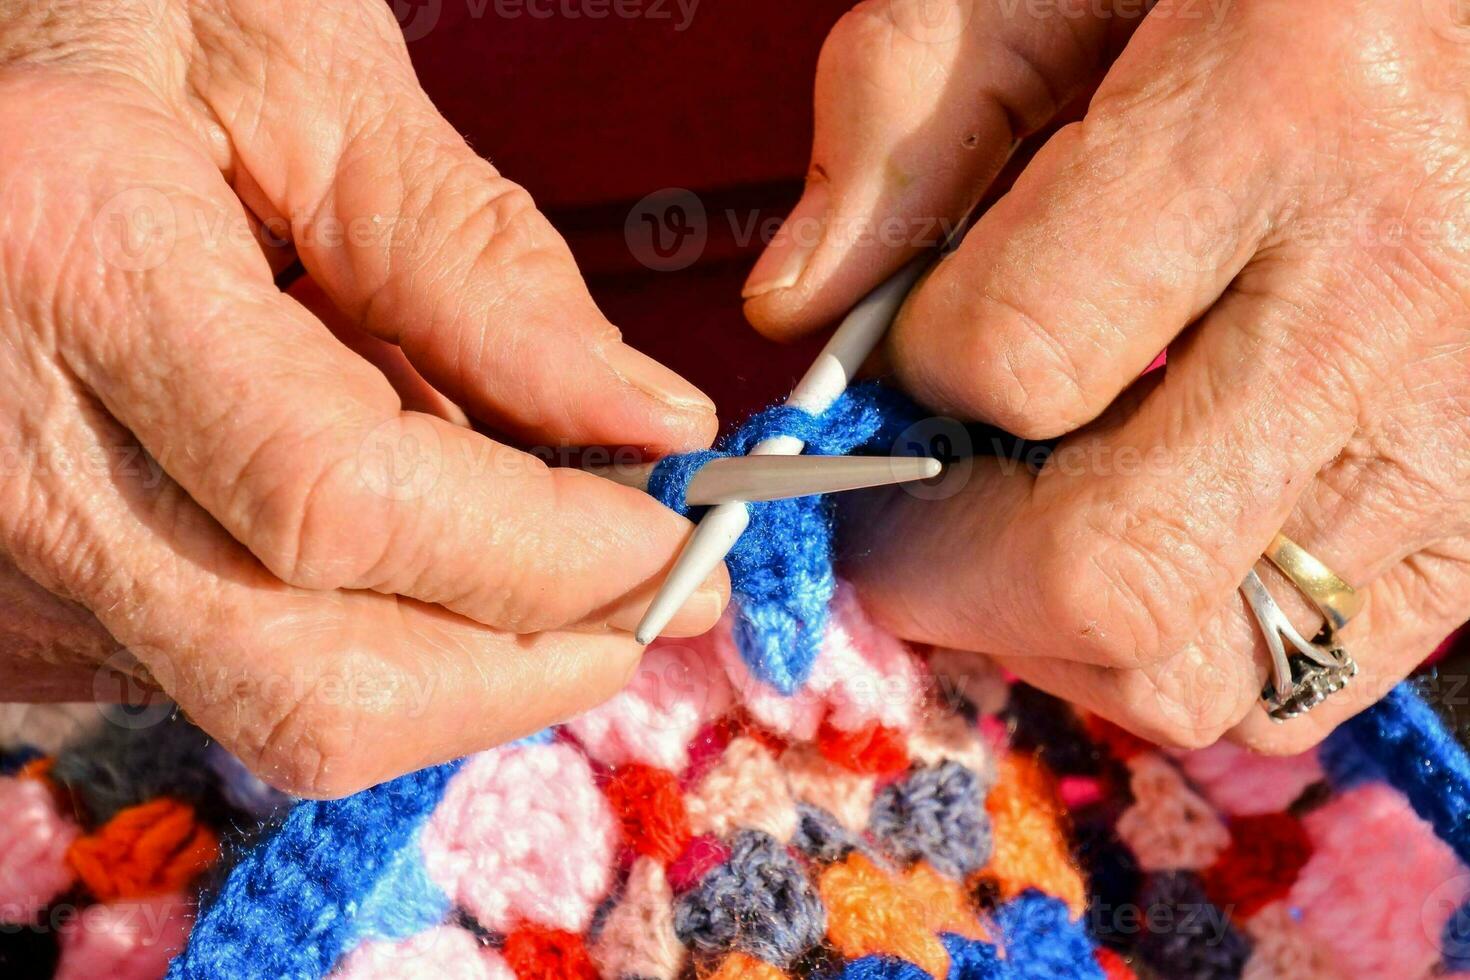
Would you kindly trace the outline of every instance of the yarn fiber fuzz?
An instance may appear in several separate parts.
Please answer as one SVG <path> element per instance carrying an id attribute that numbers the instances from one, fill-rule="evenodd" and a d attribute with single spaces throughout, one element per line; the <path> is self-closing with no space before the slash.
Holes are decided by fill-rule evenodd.
<path id="1" fill-rule="evenodd" d="M 831 509 L 820 499 L 751 509 L 756 535 L 731 560 L 736 608 L 709 635 L 653 643 L 631 683 L 610 701 L 552 730 L 335 801 L 290 801 L 261 784 L 183 719 L 138 732 L 89 729 L 60 744 L 0 743 L 0 977 L 157 978 L 516 980 L 1048 980 L 1352 978 L 1422 980 L 1470 967 L 1470 759 L 1422 700 L 1403 686 L 1303 757 L 1269 760 L 1227 747 L 1168 753 L 1015 682 L 977 654 L 915 648 L 882 631 L 831 568 Z M 757 417 L 725 447 L 737 452 L 770 433 L 801 434 L 817 452 L 885 451 L 906 415 L 879 389 L 859 388 L 821 420 L 780 408 Z M 703 456 L 674 459 L 659 475 L 660 491 L 676 504 Z M 93 929 L 61 928 L 68 908 Z"/>

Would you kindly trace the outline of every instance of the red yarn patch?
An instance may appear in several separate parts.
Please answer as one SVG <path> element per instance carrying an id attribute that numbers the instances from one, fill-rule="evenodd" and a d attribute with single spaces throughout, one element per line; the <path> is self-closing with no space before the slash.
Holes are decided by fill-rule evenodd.
<path id="1" fill-rule="evenodd" d="M 1147 741 L 1096 715 L 1088 715 L 1085 720 L 1085 728 L 1089 737 L 1119 761 L 1125 761 L 1142 752 L 1151 750 L 1155 747 Z"/>
<path id="2" fill-rule="evenodd" d="M 717 838 L 709 835 L 703 835 L 692 839 L 684 850 L 666 869 L 667 877 L 671 887 L 678 894 L 695 888 L 708 872 L 728 861 L 731 853 L 728 847 Z"/>
<path id="3" fill-rule="evenodd" d="M 1107 980 L 1137 980 L 1136 975 L 1123 957 L 1113 950 L 1103 947 L 1099 947 L 1094 952 L 1094 958 Z"/>
<path id="4" fill-rule="evenodd" d="M 650 857 L 665 865 L 677 858 L 685 849 L 691 837 L 679 780 L 673 773 L 647 765 L 632 763 L 616 768 L 604 788 L 609 804 L 621 823 L 625 842 L 638 854 Z"/>
<path id="5" fill-rule="evenodd" d="M 1231 843 L 1202 875 L 1209 897 L 1237 919 L 1248 917 L 1274 900 L 1288 893 L 1311 854 L 1310 840 L 1300 821 L 1285 812 L 1261 815 L 1236 817 L 1230 821 Z"/>
<path id="6" fill-rule="evenodd" d="M 526 925 L 507 934 L 501 953 L 519 980 L 598 980 L 598 972 L 578 934 L 531 925 Z"/>
<path id="7" fill-rule="evenodd" d="M 180 890 L 216 860 L 219 851 L 214 833 L 197 821 L 192 806 L 174 799 L 162 798 L 121 810 L 94 834 L 73 841 L 66 858 L 91 893 L 101 901 L 157 895 Z"/>
<path id="8" fill-rule="evenodd" d="M 905 769 L 909 763 L 905 739 L 902 733 L 873 723 L 855 731 L 843 731 L 823 722 L 818 734 L 817 745 L 822 755 L 829 760 L 852 771 L 871 774 L 891 773 Z"/>

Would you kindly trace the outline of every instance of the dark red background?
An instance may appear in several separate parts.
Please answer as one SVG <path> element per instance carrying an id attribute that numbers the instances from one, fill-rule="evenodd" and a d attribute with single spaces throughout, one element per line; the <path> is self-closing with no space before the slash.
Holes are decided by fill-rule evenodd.
<path id="1" fill-rule="evenodd" d="M 534 17 L 518 0 L 398 0 L 395 7 L 422 82 L 443 112 L 503 173 L 527 187 L 569 240 L 604 310 L 634 343 L 684 374 L 714 397 L 725 420 L 735 419 L 783 394 L 811 357 L 814 346 L 784 347 L 762 341 L 745 325 L 738 293 L 760 243 L 739 247 L 728 228 L 783 215 L 794 202 L 810 155 L 812 82 L 821 41 L 851 0 L 699 0 L 685 30 L 675 0 L 624 0 L 644 16 L 589 18 L 600 0 L 530 0 L 550 17 Z M 673 187 L 694 190 L 707 210 L 709 240 L 698 263 L 681 271 L 653 272 L 640 263 L 623 238 L 629 208 L 649 193 Z M 577 18 L 561 13 L 568 2 Z"/>

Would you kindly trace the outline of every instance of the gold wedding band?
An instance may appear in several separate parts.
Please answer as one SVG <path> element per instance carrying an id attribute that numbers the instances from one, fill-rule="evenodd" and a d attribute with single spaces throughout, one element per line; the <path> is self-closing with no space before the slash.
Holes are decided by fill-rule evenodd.
<path id="1" fill-rule="evenodd" d="M 1361 608 L 1364 599 L 1355 589 L 1329 568 L 1279 531 L 1268 546 L 1264 554 L 1313 604 L 1325 619 L 1331 633 L 1340 630 Z"/>

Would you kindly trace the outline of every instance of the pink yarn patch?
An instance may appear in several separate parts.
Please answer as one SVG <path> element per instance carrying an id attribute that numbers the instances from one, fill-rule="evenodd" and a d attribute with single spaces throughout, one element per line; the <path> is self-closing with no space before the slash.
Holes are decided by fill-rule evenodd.
<path id="1" fill-rule="evenodd" d="M 676 980 L 685 961 L 686 951 L 675 932 L 673 922 L 673 892 L 659 863 L 655 860 L 646 857 L 637 859 L 631 870 L 621 899 L 609 914 L 591 954 L 604 977 L 638 977 L 653 980 Z"/>
<path id="2" fill-rule="evenodd" d="M 523 920 L 571 932 L 582 932 L 608 888 L 620 829 L 585 760 L 573 746 L 557 744 L 492 750 L 472 757 L 452 780 L 441 803 L 422 832 L 421 845 L 429 875 L 452 899 L 469 909 L 486 928 L 505 933 Z"/>
<path id="3" fill-rule="evenodd" d="M 785 776 L 768 749 L 753 738 L 743 736 L 733 740 L 720 760 L 685 798 L 690 828 L 694 834 L 726 837 L 741 829 L 759 829 L 785 843 L 795 834 L 798 818 Z"/>
<path id="4" fill-rule="evenodd" d="M 1399 793 L 1383 783 L 1367 783 L 1350 789 L 1304 816 L 1303 822 L 1314 844 L 1314 853 L 1301 872 L 1286 901 L 1300 911 L 1300 924 L 1323 948 L 1332 950 L 1339 966 L 1357 980 L 1396 980 L 1427 975 L 1441 957 L 1438 944 L 1444 925 L 1470 892 L 1470 874 Z"/>
<path id="5" fill-rule="evenodd" d="M 1207 802 L 1192 791 L 1174 765 L 1158 754 L 1150 752 L 1129 759 L 1130 783 L 1135 802 L 1118 818 L 1117 833 L 1134 853 L 1141 868 L 1147 871 L 1201 870 L 1210 866 L 1230 842 L 1229 832 Z"/>
<path id="6" fill-rule="evenodd" d="M 78 828 L 58 811 L 46 784 L 38 779 L 0 777 L 0 923 L 22 923 L 30 921 L 38 911 L 71 885 L 75 876 L 65 859 L 67 850 L 79 833 Z"/>
<path id="7" fill-rule="evenodd" d="M 858 773 L 832 763 L 809 743 L 786 748 L 779 760 L 791 792 L 795 799 L 827 810 L 844 827 L 858 835 L 867 828 L 878 781 L 870 774 Z"/>
<path id="8" fill-rule="evenodd" d="M 591 757 L 610 767 L 637 761 L 677 773 L 688 763 L 688 745 L 704 724 L 725 714 L 731 705 L 730 685 L 713 652 L 715 638 L 713 632 L 693 639 L 657 640 L 648 648 L 631 682 L 613 698 L 565 724 Z M 722 622 L 715 630 L 728 632 L 728 622 Z"/>
<path id="9" fill-rule="evenodd" d="M 1244 925 L 1252 941 L 1252 950 L 1241 975 L 1241 980 L 1339 980 L 1342 974 L 1329 954 L 1318 947 L 1312 936 L 1305 932 L 1284 903 L 1278 901 L 1265 906 Z"/>
<path id="10" fill-rule="evenodd" d="M 753 676 L 742 660 L 730 632 L 728 616 L 713 633 L 715 648 L 732 684 L 753 719 L 766 728 L 785 737 L 806 741 L 814 737 L 823 720 L 843 731 L 855 731 L 874 723 L 890 729 L 908 730 L 916 724 L 928 679 L 923 665 L 906 644 L 874 626 L 862 608 L 852 587 L 840 582 L 832 602 L 827 633 L 807 684 L 793 695 L 786 697 Z"/>
<path id="11" fill-rule="evenodd" d="M 1177 759 L 1184 771 L 1206 797 L 1223 813 L 1234 816 L 1259 815 L 1284 811 L 1309 786 L 1325 778 L 1314 749 L 1294 756 L 1278 757 L 1263 756 L 1225 741 L 1221 741 L 1207 748 L 1180 754 Z"/>
<path id="12" fill-rule="evenodd" d="M 192 922 L 195 902 L 181 895 L 173 894 L 136 900 L 89 906 L 59 929 L 60 957 L 55 980 L 157 980 L 165 975 L 170 959 L 182 950 Z"/>
<path id="13" fill-rule="evenodd" d="M 456 926 L 439 926 L 402 941 L 374 941 L 366 943 L 350 953 L 331 975 L 338 980 L 515 980 L 515 974 L 498 953 L 482 947 L 474 935 Z"/>

